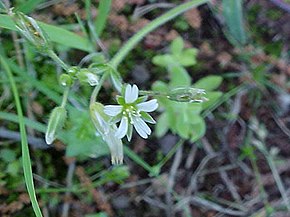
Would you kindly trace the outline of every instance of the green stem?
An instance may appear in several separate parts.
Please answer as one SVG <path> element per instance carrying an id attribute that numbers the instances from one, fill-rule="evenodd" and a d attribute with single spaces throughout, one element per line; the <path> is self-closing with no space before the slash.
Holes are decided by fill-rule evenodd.
<path id="1" fill-rule="evenodd" d="M 187 2 L 176 7 L 170 10 L 161 16 L 152 21 L 127 41 L 126 43 L 111 60 L 110 63 L 114 68 L 116 68 L 129 52 L 134 48 L 136 44 L 142 40 L 144 36 L 145 36 L 152 31 L 163 24 L 181 14 L 190 9 L 194 7 L 196 7 L 209 1 L 210 0 L 192 0 L 188 2 Z"/>
<path id="2" fill-rule="evenodd" d="M 96 102 L 97 96 L 104 82 L 108 77 L 109 76 L 109 72 L 108 71 L 104 73 L 100 80 L 98 85 L 96 86 L 95 87 L 91 95 L 90 102 L 90 104 L 94 104 L 92 103 Z"/>
<path id="3" fill-rule="evenodd" d="M 8 76 L 14 97 L 15 102 L 18 115 L 20 132 L 21 136 L 21 141 L 22 157 L 23 167 L 25 182 L 27 189 L 32 205 L 34 212 L 37 217 L 42 217 L 42 214 L 38 204 L 35 192 L 33 178 L 32 173 L 32 169 L 29 151 L 26 132 L 24 121 L 24 118 L 21 105 L 20 100 L 19 94 L 14 80 L 13 75 L 6 61 L 3 56 L 0 56 L 0 59 L 3 66 Z"/>
<path id="4" fill-rule="evenodd" d="M 62 101 L 61 106 L 62 107 L 64 108 L 67 102 L 68 97 L 69 93 L 70 87 L 67 87 L 64 91 L 63 97 Z"/>
<path id="5" fill-rule="evenodd" d="M 54 60 L 56 62 L 66 71 L 69 69 L 69 66 L 60 59 L 53 50 L 48 50 L 47 52 L 48 56 Z"/>
<path id="6" fill-rule="evenodd" d="M 184 141 L 182 138 L 169 152 L 157 165 L 161 170 L 162 165 L 163 167 L 164 165 L 176 152 L 178 148 L 182 145 L 183 145 Z"/>

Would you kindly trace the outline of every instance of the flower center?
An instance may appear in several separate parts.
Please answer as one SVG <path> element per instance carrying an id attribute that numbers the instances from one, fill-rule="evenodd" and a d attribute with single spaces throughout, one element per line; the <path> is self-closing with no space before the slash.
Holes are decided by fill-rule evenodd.
<path id="1" fill-rule="evenodd" d="M 141 116 L 140 113 L 140 111 L 133 105 L 124 105 L 122 114 L 128 118 L 130 122 L 130 124 L 134 124 L 133 117 L 137 117 Z"/>

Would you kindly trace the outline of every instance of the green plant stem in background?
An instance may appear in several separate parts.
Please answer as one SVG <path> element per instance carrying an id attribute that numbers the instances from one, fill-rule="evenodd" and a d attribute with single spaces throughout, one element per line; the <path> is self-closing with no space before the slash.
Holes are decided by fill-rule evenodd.
<path id="1" fill-rule="evenodd" d="M 96 34 L 97 32 L 98 37 L 100 37 L 105 27 L 106 22 L 109 14 L 112 0 L 100 0 L 98 10 L 98 15 L 96 19 L 95 24 Z"/>
<path id="2" fill-rule="evenodd" d="M 66 87 L 66 89 L 64 91 L 63 97 L 62 101 L 61 106 L 62 107 L 64 108 L 67 102 L 69 92 L 70 88 L 71 87 Z"/>
<path id="3" fill-rule="evenodd" d="M 182 138 L 169 152 L 157 165 L 157 166 L 161 168 L 162 167 L 163 167 L 168 160 L 173 156 L 178 149 L 178 148 L 184 144 L 184 140 Z"/>
<path id="4" fill-rule="evenodd" d="M 209 1 L 210 0 L 192 0 L 188 2 L 187 2 L 176 7 L 170 10 L 161 16 L 157 18 L 151 22 L 143 28 L 127 41 L 126 43 L 111 60 L 110 63 L 115 69 L 125 57 L 136 45 L 139 42 L 149 33 L 155 29 L 160 26 L 179 15 L 190 9 L 194 7 L 196 7 Z"/>
<path id="5" fill-rule="evenodd" d="M 60 59 L 53 50 L 48 50 L 47 52 L 48 56 L 54 60 L 56 62 L 66 71 L 69 69 L 69 66 Z"/>
<path id="6" fill-rule="evenodd" d="M 21 138 L 21 143 L 22 155 L 23 167 L 25 182 L 28 192 L 32 205 L 34 212 L 37 217 L 42 217 L 42 214 L 37 201 L 34 186 L 32 171 L 31 163 L 28 145 L 26 132 L 23 114 L 19 96 L 17 88 L 11 71 L 3 56 L 0 56 L 0 59 L 3 66 L 8 76 L 12 90 L 13 93 L 16 106 L 18 115 L 19 123 Z"/>
<path id="7" fill-rule="evenodd" d="M 100 80 L 98 85 L 96 86 L 95 87 L 91 95 L 90 102 L 90 104 L 94 104 L 92 103 L 96 102 L 97 96 L 104 82 L 108 77 L 109 76 L 109 72 L 105 72 L 102 76 Z"/>

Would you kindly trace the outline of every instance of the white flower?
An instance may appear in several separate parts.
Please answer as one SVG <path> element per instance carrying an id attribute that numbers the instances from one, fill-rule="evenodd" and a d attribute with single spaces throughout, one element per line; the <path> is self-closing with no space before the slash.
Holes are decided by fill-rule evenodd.
<path id="1" fill-rule="evenodd" d="M 109 105 L 104 107 L 104 113 L 112 117 L 113 122 L 120 122 L 120 123 L 115 135 L 116 137 L 121 139 L 126 135 L 130 142 L 132 135 L 133 125 L 137 132 L 141 137 L 146 139 L 151 134 L 151 130 L 146 123 L 146 122 L 154 124 L 157 122 L 146 112 L 151 112 L 157 109 L 158 105 L 157 100 L 153 99 L 146 102 L 147 98 L 146 96 L 138 97 L 139 93 L 138 87 L 135 85 L 132 86 L 128 84 L 126 87 L 125 92 L 122 96 L 118 96 L 117 99 L 119 105 Z"/>
<path id="2" fill-rule="evenodd" d="M 110 124 L 108 121 L 109 118 L 103 111 L 104 108 L 102 104 L 96 102 L 90 105 L 90 111 L 91 117 L 98 134 L 102 136 L 103 140 L 106 142 L 109 147 L 111 154 L 111 160 L 112 164 L 122 164 L 123 162 L 123 145 L 121 139 L 116 137 L 115 135 L 117 130 L 117 128 L 115 124 Z"/>

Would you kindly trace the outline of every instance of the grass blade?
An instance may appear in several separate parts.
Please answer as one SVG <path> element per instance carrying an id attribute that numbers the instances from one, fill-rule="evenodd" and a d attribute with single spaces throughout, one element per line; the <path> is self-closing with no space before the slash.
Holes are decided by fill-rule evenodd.
<path id="1" fill-rule="evenodd" d="M 242 4 L 242 0 L 223 0 L 222 3 L 223 11 L 223 15 L 230 34 L 232 37 L 232 43 L 235 45 L 242 45 L 246 44 L 247 40 L 246 32 L 245 32 L 243 16 Z"/>
<path id="2" fill-rule="evenodd" d="M 33 11 L 40 3 L 44 2 L 44 0 L 30 0 L 28 1 L 27 1 L 21 4 L 17 9 L 18 10 L 26 14 L 27 14 Z"/>
<path id="3" fill-rule="evenodd" d="M 3 56 L 0 56 L 0 61 L 3 66 L 3 67 L 6 72 L 10 82 L 11 88 L 13 93 L 16 106 L 18 115 L 19 123 L 21 138 L 21 145 L 22 153 L 23 167 L 25 182 L 27 189 L 32 205 L 34 212 L 37 217 L 42 217 L 42 214 L 37 201 L 35 191 L 33 179 L 31 163 L 28 145 L 26 132 L 23 114 L 19 96 L 17 88 L 11 71 Z"/>
<path id="4" fill-rule="evenodd" d="M 102 33 L 105 27 L 106 22 L 110 11 L 111 5 L 112 0 L 100 0 L 98 10 L 98 14 L 97 18 L 95 22 L 95 26 L 96 32 L 99 38 Z"/>

